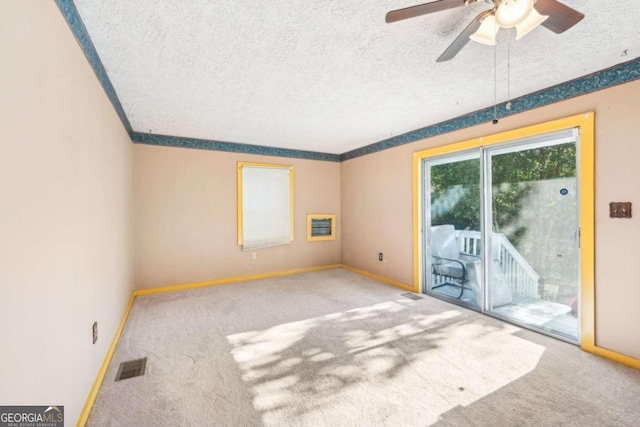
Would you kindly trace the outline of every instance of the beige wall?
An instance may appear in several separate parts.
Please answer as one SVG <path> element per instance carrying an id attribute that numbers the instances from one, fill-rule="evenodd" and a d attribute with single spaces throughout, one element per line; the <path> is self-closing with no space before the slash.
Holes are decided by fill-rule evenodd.
<path id="1" fill-rule="evenodd" d="M 412 178 L 412 154 L 416 151 L 564 117 L 591 110 L 596 111 L 596 339 L 596 344 L 640 359 L 640 337 L 635 326 L 640 324 L 640 279 L 634 267 L 640 258 L 640 215 L 628 220 L 608 219 L 608 203 L 612 201 L 629 201 L 640 204 L 640 145 L 637 140 L 640 136 L 640 81 L 633 82 L 503 119 L 496 126 L 489 123 L 420 141 L 347 161 L 342 163 L 341 201 L 342 211 L 342 260 L 344 264 L 409 284 L 413 283 Z M 385 253 L 385 262 L 379 262 L 376 255 L 381 251 Z"/>
<path id="2" fill-rule="evenodd" d="M 640 256 L 638 216 L 630 220 L 609 220 L 606 207 L 610 201 L 638 201 L 640 146 L 637 142 L 640 125 L 639 81 L 503 119 L 497 126 L 486 124 L 344 162 L 335 163 L 139 145 L 134 147 L 54 2 L 25 0 L 0 2 L 0 233 L 0 328 L 3 334 L 0 352 L 0 404 L 64 404 L 69 425 L 77 419 L 134 286 L 145 288 L 338 263 L 342 263 L 406 283 L 412 282 L 412 153 L 418 150 L 563 117 L 592 109 L 596 111 L 596 216 L 597 344 L 640 358 L 640 338 L 634 326 L 640 324 L 640 288 L 634 266 Z M 291 245 L 257 251 L 256 261 L 236 245 L 236 164 L 237 160 L 291 164 L 295 167 L 295 240 Z M 306 242 L 306 213 L 337 213 L 339 238 L 333 242 Z M 100 339 L 96 345 L 91 345 L 91 323 L 99 321 Z M 377 252 L 385 252 L 385 262 L 377 261 Z"/>
<path id="3" fill-rule="evenodd" d="M 317 266 L 339 263 L 341 259 L 340 232 L 341 227 L 340 208 L 340 163 L 177 148 L 160 147 L 136 144 L 134 148 L 135 240 L 135 286 L 140 289 Z M 239 161 L 294 165 L 294 241 L 289 245 L 253 251 L 258 257 L 252 261 L 250 252 L 244 252 L 237 244 L 237 197 L 236 168 Z M 338 234 L 336 241 L 306 242 L 306 213 L 333 213 L 337 215 Z"/>
<path id="4" fill-rule="evenodd" d="M 0 404 L 46 405 L 55 404 L 64 405 L 67 425 L 75 424 L 107 351 L 132 290 L 131 243 L 131 142 L 54 1 L 0 1 L 0 329 L 2 336 L 0 347 Z M 91 340 L 91 326 L 94 321 L 99 321 L 99 340 L 95 346 Z"/>

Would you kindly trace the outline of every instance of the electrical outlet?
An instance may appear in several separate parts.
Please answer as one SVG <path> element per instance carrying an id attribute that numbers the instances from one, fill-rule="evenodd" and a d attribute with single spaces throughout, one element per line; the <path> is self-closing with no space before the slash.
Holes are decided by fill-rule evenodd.
<path id="1" fill-rule="evenodd" d="M 93 343 L 94 345 L 97 341 L 98 337 L 98 325 L 97 321 L 95 322 L 94 322 L 92 327 L 93 339 Z"/>
<path id="2" fill-rule="evenodd" d="M 255 253 L 251 253 L 251 258 L 252 260 L 256 260 L 257 258 L 257 254 Z"/>
<path id="3" fill-rule="evenodd" d="M 384 260 L 383 255 L 383 254 L 381 251 L 378 255 L 378 257 L 379 261 L 383 261 Z"/>

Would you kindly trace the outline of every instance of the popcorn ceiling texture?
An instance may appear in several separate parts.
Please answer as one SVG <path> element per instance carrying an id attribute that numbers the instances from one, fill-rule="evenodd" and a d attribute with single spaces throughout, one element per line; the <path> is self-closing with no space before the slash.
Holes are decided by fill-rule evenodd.
<path id="1" fill-rule="evenodd" d="M 134 132 L 156 134 L 334 154 L 347 153 L 365 146 L 492 106 L 496 95 L 494 84 L 494 48 L 470 42 L 454 60 L 439 65 L 434 61 L 476 14 L 489 6 L 481 3 L 393 24 L 384 24 L 385 12 L 410 5 L 389 0 L 377 2 L 353 1 L 294 2 L 279 0 L 256 5 L 247 1 L 217 2 L 203 0 L 186 2 L 105 0 L 78 0 L 74 1 Z M 585 13 L 587 18 L 561 36 L 540 27 L 517 43 L 502 29 L 497 48 L 497 102 L 503 102 L 640 57 L 640 2 L 620 2 L 613 8 L 585 0 L 567 0 L 563 2 Z"/>
<path id="2" fill-rule="evenodd" d="M 491 121 L 495 118 L 501 118 L 598 90 L 618 84 L 640 79 L 640 60 L 636 59 L 627 63 L 618 65 L 582 78 L 577 79 L 518 98 L 512 99 L 510 109 L 506 109 L 506 103 L 498 104 L 495 108 L 491 107 L 420 129 L 347 152 L 340 155 L 340 161 L 343 161 L 413 142 L 460 129 Z"/>

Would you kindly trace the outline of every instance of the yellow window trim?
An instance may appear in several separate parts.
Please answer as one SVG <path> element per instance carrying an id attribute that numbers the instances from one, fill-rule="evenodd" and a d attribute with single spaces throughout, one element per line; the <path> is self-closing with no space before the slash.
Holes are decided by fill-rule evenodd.
<path id="1" fill-rule="evenodd" d="M 242 185 L 242 170 L 244 166 L 269 168 L 288 169 L 290 170 L 289 179 L 289 186 L 290 220 L 291 227 L 290 234 L 290 241 L 294 241 L 294 167 L 291 165 L 285 165 L 249 162 L 237 162 L 237 229 L 238 245 L 243 245 L 243 223 L 242 210 L 243 206 L 242 202 L 243 198 Z"/>
<path id="2" fill-rule="evenodd" d="M 421 190 L 422 160 L 430 157 L 498 144 L 560 130 L 579 127 L 580 135 L 579 167 L 580 197 L 580 219 L 581 241 L 580 253 L 581 261 L 581 346 L 584 350 L 594 353 L 604 355 L 608 353 L 596 346 L 595 315 L 595 235 L 594 200 L 595 178 L 594 147 L 595 113 L 592 111 L 577 115 L 491 135 L 415 152 L 413 156 L 413 217 L 414 277 L 413 292 L 420 292 L 421 274 L 420 220 L 421 212 L 420 194 Z M 612 359 L 625 362 L 625 355 L 615 358 L 608 355 Z M 633 359 L 635 364 L 640 361 Z"/>
<path id="3" fill-rule="evenodd" d="M 336 214 L 307 214 L 307 241 L 327 241 L 336 239 Z M 320 236 L 312 236 L 312 221 L 315 219 L 329 219 L 331 222 L 331 231 L 330 235 Z"/>

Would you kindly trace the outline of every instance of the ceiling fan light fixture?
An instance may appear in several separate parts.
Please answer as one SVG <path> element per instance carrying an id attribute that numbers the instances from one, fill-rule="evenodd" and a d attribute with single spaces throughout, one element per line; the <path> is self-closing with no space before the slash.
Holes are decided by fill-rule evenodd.
<path id="1" fill-rule="evenodd" d="M 492 14 L 485 17 L 477 31 L 469 37 L 472 40 L 479 43 L 487 45 L 497 45 L 496 37 L 499 27 L 493 14 Z"/>
<path id="2" fill-rule="evenodd" d="M 518 40 L 523 37 L 527 34 L 545 21 L 549 16 L 547 15 L 542 15 L 533 8 L 531 12 L 525 19 L 525 20 L 516 25 L 517 34 L 515 39 Z"/>
<path id="3" fill-rule="evenodd" d="M 501 28 L 512 28 L 526 20 L 533 10 L 533 0 L 502 0 L 498 5 L 495 14 L 496 21 Z"/>
<path id="4" fill-rule="evenodd" d="M 520 39 L 541 24 L 554 33 L 559 34 L 573 27 L 586 16 L 582 13 L 563 4 L 558 0 L 483 0 L 492 7 L 486 9 L 475 17 L 435 61 L 438 62 L 448 61 L 455 57 L 467 44 L 470 39 L 482 44 L 497 45 L 496 36 L 500 28 L 508 29 L 513 28 L 517 29 L 516 39 Z M 456 8 L 480 2 L 482 0 L 430 0 L 426 3 L 390 11 L 385 16 L 385 21 L 389 23 Z"/>

